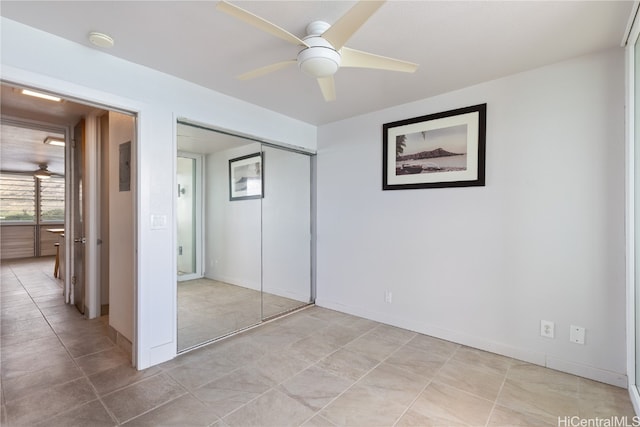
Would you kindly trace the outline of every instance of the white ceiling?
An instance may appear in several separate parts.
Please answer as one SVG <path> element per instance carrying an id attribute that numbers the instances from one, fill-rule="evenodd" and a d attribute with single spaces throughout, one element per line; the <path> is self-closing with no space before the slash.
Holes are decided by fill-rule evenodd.
<path id="1" fill-rule="evenodd" d="M 198 154 L 209 154 L 245 145 L 257 143 L 255 141 L 237 136 L 222 133 L 194 124 L 179 122 L 177 125 L 177 147 L 179 151 Z"/>
<path id="2" fill-rule="evenodd" d="M 0 146 L 0 168 L 1 172 L 32 173 L 39 169 L 39 165 L 45 165 L 51 173 L 63 176 L 65 174 L 64 147 L 54 146 L 44 143 L 45 138 L 50 136 L 64 139 L 65 135 L 52 129 L 35 129 L 4 123 L 0 124 L 0 135 L 2 142 Z"/>
<path id="3" fill-rule="evenodd" d="M 419 63 L 421 68 L 414 74 L 358 69 L 340 69 L 336 75 L 337 101 L 325 103 L 316 82 L 293 67 L 248 81 L 237 81 L 234 76 L 271 63 L 295 58 L 298 48 L 273 36 L 266 34 L 216 10 L 216 1 L 2 1 L 0 14 L 5 17 L 88 46 L 88 32 L 95 31 L 107 33 L 115 39 L 115 45 L 108 53 L 167 73 L 306 122 L 318 125 L 380 109 L 425 98 L 573 57 L 620 45 L 633 4 L 629 1 L 511 1 L 388 1 L 347 42 L 348 47 Z M 318 19 L 333 23 L 353 5 L 353 1 L 233 1 L 238 5 L 301 37 L 308 23 Z"/>
<path id="4" fill-rule="evenodd" d="M 94 111 L 102 111 L 94 107 L 77 103 L 67 100 L 60 102 L 45 100 L 24 95 L 18 89 L 2 83 L 0 90 L 0 107 L 3 119 L 0 125 L 0 171 L 7 172 L 30 173 L 38 169 L 40 164 L 45 164 L 50 172 L 59 175 L 64 175 L 65 171 L 64 162 L 64 148 L 44 144 L 44 139 L 49 136 L 65 138 L 65 129 L 76 124 L 83 117 Z"/>

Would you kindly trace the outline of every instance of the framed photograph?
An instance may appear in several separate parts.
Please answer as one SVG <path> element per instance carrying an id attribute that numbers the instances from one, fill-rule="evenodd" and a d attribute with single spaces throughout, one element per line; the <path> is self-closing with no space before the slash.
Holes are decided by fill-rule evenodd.
<path id="1" fill-rule="evenodd" d="M 231 159 L 229 161 L 229 187 L 230 201 L 251 199 L 262 198 L 264 186 L 263 181 L 263 154 L 262 152 Z"/>
<path id="2" fill-rule="evenodd" d="M 485 186 L 486 103 L 479 105 L 383 124 L 383 190 L 413 189 L 451 187 Z"/>

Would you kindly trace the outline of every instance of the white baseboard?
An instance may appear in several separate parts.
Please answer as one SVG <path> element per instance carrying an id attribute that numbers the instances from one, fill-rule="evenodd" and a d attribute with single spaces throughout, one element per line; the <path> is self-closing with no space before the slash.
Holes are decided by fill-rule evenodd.
<path id="1" fill-rule="evenodd" d="M 144 354 L 140 354 L 135 369 L 142 370 L 150 367 L 170 360 L 176 357 L 177 353 L 176 342 L 172 341 L 154 347 L 150 349 Z"/>
<path id="2" fill-rule="evenodd" d="M 310 295 L 302 293 L 292 292 L 286 289 L 274 287 L 264 288 L 261 290 L 266 293 L 286 298 L 295 300 L 304 303 L 308 303 L 310 299 Z"/>
<path id="3" fill-rule="evenodd" d="M 429 324 L 394 317 L 384 313 L 375 312 L 359 307 L 346 306 L 337 302 L 320 298 L 316 298 L 315 304 L 318 306 L 365 318 L 449 341 L 534 364 L 567 373 L 620 387 L 627 388 L 627 375 L 568 361 L 550 356 L 542 352 L 516 347 L 503 343 L 487 340 L 483 338 Z"/>
<path id="4" fill-rule="evenodd" d="M 597 381 L 621 387 L 626 389 L 628 387 L 626 375 L 605 370 L 560 359 L 551 356 L 547 356 L 547 361 L 546 365 L 548 368 L 572 374 Z"/>
<path id="5" fill-rule="evenodd" d="M 260 291 L 261 289 L 261 284 L 258 282 L 254 282 L 248 281 L 242 278 L 237 278 L 228 276 L 209 274 L 205 274 L 205 278 L 225 283 L 246 288 L 248 289 Z"/>

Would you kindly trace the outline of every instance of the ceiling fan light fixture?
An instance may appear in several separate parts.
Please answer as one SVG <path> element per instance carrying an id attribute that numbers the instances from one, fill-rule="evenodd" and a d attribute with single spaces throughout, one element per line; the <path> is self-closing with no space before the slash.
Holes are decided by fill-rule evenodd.
<path id="1" fill-rule="evenodd" d="M 280 61 L 242 74 L 236 77 L 241 80 L 247 80 L 280 70 L 297 61 L 300 70 L 316 79 L 326 102 L 335 100 L 335 82 L 333 76 L 341 67 L 362 68 L 404 72 L 413 72 L 418 68 L 416 64 L 349 48 L 344 46 L 353 35 L 382 5 L 385 1 L 360 0 L 336 21 L 331 25 L 323 21 L 314 21 L 306 26 L 307 36 L 301 39 L 269 21 L 224 0 L 220 0 L 216 8 L 264 32 L 298 46 L 304 46 L 298 53 L 296 60 Z"/>
<path id="2" fill-rule="evenodd" d="M 309 46 L 298 53 L 297 60 L 300 69 L 307 74 L 316 78 L 328 77 L 334 75 L 340 67 L 341 61 L 340 53 L 333 48 L 328 42 L 320 37 L 314 36 L 308 37 L 304 40 Z"/>
<path id="3" fill-rule="evenodd" d="M 49 136 L 45 138 L 44 143 L 50 145 L 54 146 L 63 147 L 65 146 L 65 140 L 61 138 Z"/>
<path id="4" fill-rule="evenodd" d="M 39 164 L 39 169 L 34 172 L 34 176 L 39 179 L 47 179 L 51 178 L 51 174 L 52 173 L 47 170 L 47 165 L 43 164 L 41 164 L 40 166 Z"/>
<path id="5" fill-rule="evenodd" d="M 310 76 L 318 78 L 331 76 L 335 74 L 339 67 L 338 63 L 330 58 L 314 56 L 314 57 L 307 58 L 301 61 L 299 59 L 299 65 L 301 70 Z"/>

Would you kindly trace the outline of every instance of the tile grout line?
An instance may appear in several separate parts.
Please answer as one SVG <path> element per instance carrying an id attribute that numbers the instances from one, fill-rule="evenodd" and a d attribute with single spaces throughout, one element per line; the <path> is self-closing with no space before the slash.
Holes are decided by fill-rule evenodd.
<path id="1" fill-rule="evenodd" d="M 311 417 L 305 420 L 301 425 L 305 424 L 317 415 L 322 417 L 323 419 L 327 419 L 331 424 L 336 425 L 332 421 L 319 414 L 340 397 L 356 385 L 363 378 L 375 369 L 387 359 L 400 348 L 398 348 L 362 375 L 357 379 L 348 387 L 343 391 L 337 395 L 321 408 L 316 411 Z M 376 326 L 365 332 L 364 332 L 347 343 L 341 346 L 337 349 L 319 360 L 313 363 L 312 366 L 315 366 L 323 360 L 338 352 L 339 350 L 344 349 L 348 351 L 352 351 L 344 347 L 352 342 L 363 337 L 380 326 L 379 322 Z"/>
<path id="2" fill-rule="evenodd" d="M 411 408 L 414 404 L 429 386 L 434 383 L 434 380 L 437 376 L 442 370 L 447 363 L 452 359 L 462 346 L 460 344 L 454 343 L 458 346 L 456 349 L 446 360 L 434 374 L 433 376 L 421 390 L 411 402 L 403 412 L 396 420 L 392 426 L 396 426 L 397 424 L 402 418 Z"/>
<path id="3" fill-rule="evenodd" d="M 139 414 L 125 420 L 122 423 L 118 423 L 118 425 L 124 425 L 153 411 L 161 407 L 185 396 L 190 394 L 189 390 L 176 380 L 169 376 L 169 378 L 177 384 L 177 385 L 185 392 L 173 398 L 159 404 Z M 148 379 L 157 376 L 164 372 L 162 372 L 143 379 Z M 141 382 L 140 381 L 131 385 L 137 384 Z M 125 388 L 124 386 L 121 390 Z M 114 392 L 110 392 L 110 394 Z"/>
<path id="4" fill-rule="evenodd" d="M 309 362 L 306 366 L 290 376 L 283 380 L 272 386 L 264 392 L 255 397 L 237 408 L 226 414 L 222 417 L 218 416 L 219 420 L 223 422 L 223 418 L 224 418 L 238 411 L 243 408 L 250 403 L 258 399 L 272 390 L 276 390 L 276 387 L 293 377 L 304 371 L 314 365 L 318 362 Z M 312 306 L 306 306 L 299 309 L 289 313 L 277 318 L 269 320 L 265 325 L 280 319 L 288 317 L 290 315 L 303 311 Z M 199 389 L 223 377 L 231 374 L 246 367 L 247 366 L 239 366 L 228 373 L 221 376 L 196 388 Z M 306 335 L 293 343 L 289 344 L 286 348 L 301 340 L 306 339 L 315 334 L 311 333 Z M 200 399 L 194 394 L 189 390 L 188 390 L 191 395 L 197 400 L 207 406 L 209 406 L 206 402 Z M 251 328 L 229 337 L 230 339 L 234 336 L 239 336 L 243 333 L 254 329 L 256 328 Z M 268 353 L 262 356 L 261 358 L 266 356 Z M 262 326 L 261 324 L 256 326 Z M 167 372 L 168 376 L 170 374 Z M 251 363 L 254 364 L 255 362 Z M 178 380 L 175 381 L 179 382 Z"/>
<path id="5" fill-rule="evenodd" d="M 487 420 L 484 427 L 488 427 L 489 423 L 490 422 L 496 407 L 498 405 L 498 401 L 502 392 L 510 371 L 511 371 L 513 364 L 512 362 L 507 369 L 504 375 L 504 377 L 495 399 L 491 409 L 488 416 Z"/>
<path id="6" fill-rule="evenodd" d="M 60 337 L 57 332 L 50 323 L 47 317 L 38 306 L 38 308 L 56 336 L 76 367 L 81 372 L 82 376 L 90 386 L 94 392 L 96 397 L 107 413 L 117 425 L 121 425 L 120 424 L 117 418 L 107 406 L 98 392 L 98 390 L 78 363 L 75 357 L 73 356 L 68 348 Z M 75 407 L 74 407 L 55 415 L 57 416 L 75 409 L 80 407 L 85 404 L 91 402 L 92 401 L 86 402 Z M 65 302 L 65 306 L 67 305 Z"/>
<path id="7" fill-rule="evenodd" d="M 258 399 L 272 390 L 280 391 L 275 388 L 281 385 L 285 382 L 311 367 L 316 366 L 320 361 L 325 359 L 325 358 L 329 357 L 345 347 L 348 344 L 356 340 L 370 332 L 379 326 L 379 324 L 374 327 L 362 333 L 351 340 L 347 343 L 339 347 L 325 356 L 318 360 L 314 362 L 309 362 L 309 364 L 304 368 L 292 375 L 281 381 L 264 392 L 247 402 L 239 407 L 228 413 L 223 417 L 219 418 L 224 422 L 223 418 L 225 418 L 230 415 L 238 411 L 246 406 L 252 402 Z M 302 340 L 307 339 L 316 335 L 316 333 L 312 332 L 302 337 L 296 341 L 290 344 L 285 348 L 287 348 L 296 343 Z M 313 416 L 308 419 L 304 420 L 303 424 L 307 422 L 321 411 L 324 407 L 319 410 L 315 411 Z M 333 322 L 328 321 L 329 324 L 324 328 L 330 327 Z M 301 402 L 300 402 L 303 406 L 308 407 L 308 406 Z M 308 306 L 304 308 L 310 308 Z M 284 394 L 288 396 L 285 392 Z M 286 329 L 286 326 L 283 327 Z M 303 310 L 298 310 L 301 311 Z M 311 317 L 313 316 L 308 316 Z M 278 319 L 273 319 L 276 320 Z M 318 319 L 321 320 L 323 319 Z M 324 368 L 319 368 L 322 369 Z"/>
<path id="8" fill-rule="evenodd" d="M 309 419 L 305 420 L 303 424 L 309 421 L 314 417 L 320 414 L 325 409 L 359 383 L 360 381 L 377 368 L 405 345 L 418 335 L 418 333 L 411 331 L 415 335 L 408 340 L 403 344 L 398 344 L 397 348 L 382 359 L 375 365 L 363 374 L 342 392 L 337 395 L 321 408 Z M 378 323 L 375 327 L 374 327 L 360 335 L 330 354 L 320 360 L 322 360 L 330 356 L 341 349 L 351 350 L 345 348 L 346 345 L 370 333 L 384 324 Z M 335 425 L 330 419 L 328 421 Z M 318 360 L 314 365 L 320 362 Z M 390 326 L 389 324 L 384 326 Z M 323 418 L 327 418 L 323 416 Z"/>
<path id="9" fill-rule="evenodd" d="M 224 422 L 223 418 L 225 418 L 230 415 L 236 412 L 245 407 L 252 402 L 256 400 L 273 390 L 280 391 L 275 388 L 281 385 L 285 382 L 308 369 L 316 365 L 319 361 L 314 362 L 308 362 L 308 365 L 307 365 L 294 374 L 288 377 L 271 387 L 267 390 L 254 398 L 245 403 L 239 407 L 228 413 L 223 417 L 219 417 L 222 422 Z M 315 333 L 311 333 L 306 335 L 298 340 L 286 346 L 285 349 L 298 342 L 302 340 L 306 339 L 315 335 Z M 342 346 L 325 356 L 321 360 L 331 355 L 340 350 L 344 346 Z M 364 332 L 364 333 L 354 339 L 354 340 L 367 333 L 368 332 Z M 235 370 L 241 369 L 243 367 L 240 367 Z M 327 325 L 328 328 L 331 325 Z M 305 420 L 306 423 L 309 420 Z M 318 413 L 316 412 L 314 416 Z M 210 381 L 212 382 L 216 380 Z M 202 403 L 206 404 L 205 402 Z"/>

